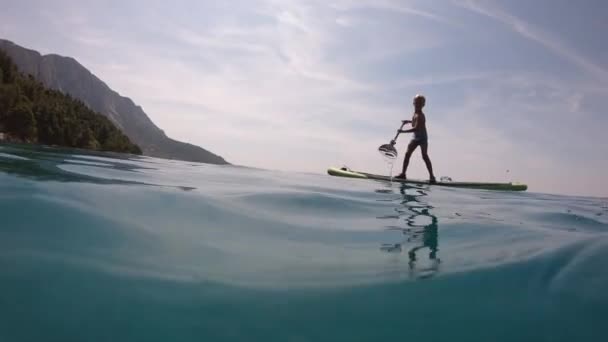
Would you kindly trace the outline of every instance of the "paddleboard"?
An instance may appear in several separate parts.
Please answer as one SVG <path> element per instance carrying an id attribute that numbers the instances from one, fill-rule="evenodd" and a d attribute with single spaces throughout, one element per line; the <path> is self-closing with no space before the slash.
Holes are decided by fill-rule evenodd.
<path id="1" fill-rule="evenodd" d="M 493 183 L 471 182 L 450 182 L 438 181 L 432 186 L 440 186 L 462 188 L 507 191 L 527 191 L 527 185 L 525 184 L 515 182 L 505 183 Z M 358 171 L 354 171 L 346 168 L 330 167 L 327 171 L 329 175 L 333 176 L 342 177 L 362 179 L 366 179 L 414 184 L 422 184 L 429 185 L 429 181 L 418 180 L 414 179 L 405 179 L 392 178 L 388 176 L 379 175 Z"/>

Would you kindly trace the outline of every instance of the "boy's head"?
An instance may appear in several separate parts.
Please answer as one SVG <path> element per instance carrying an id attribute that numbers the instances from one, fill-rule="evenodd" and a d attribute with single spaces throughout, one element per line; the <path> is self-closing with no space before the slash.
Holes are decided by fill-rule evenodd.
<path id="1" fill-rule="evenodd" d="M 418 110 L 423 108 L 425 106 L 426 100 L 424 96 L 419 94 L 416 94 L 413 100 L 413 104 L 415 108 L 416 109 Z"/>

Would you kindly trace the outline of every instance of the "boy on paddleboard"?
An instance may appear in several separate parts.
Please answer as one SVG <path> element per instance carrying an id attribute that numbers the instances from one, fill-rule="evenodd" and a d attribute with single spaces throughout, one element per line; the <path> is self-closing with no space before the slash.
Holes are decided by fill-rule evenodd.
<path id="1" fill-rule="evenodd" d="M 433 171 L 431 161 L 428 155 L 428 139 L 426 127 L 426 119 L 422 109 L 425 105 L 425 97 L 421 95 L 416 95 L 413 100 L 415 111 L 411 120 L 403 120 L 403 124 L 411 123 L 412 128 L 406 130 L 400 129 L 398 133 L 413 133 L 413 137 L 410 142 L 404 159 L 402 173 L 396 176 L 396 178 L 406 179 L 406 174 L 410 158 L 412 154 L 419 145 L 422 153 L 422 157 L 429 173 L 429 183 L 435 183 L 436 181 Z M 391 144 L 395 144 L 394 139 Z"/>

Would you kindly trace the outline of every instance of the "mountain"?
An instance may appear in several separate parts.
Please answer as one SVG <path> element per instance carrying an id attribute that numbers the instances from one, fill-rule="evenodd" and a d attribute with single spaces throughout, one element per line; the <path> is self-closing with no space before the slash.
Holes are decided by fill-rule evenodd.
<path id="1" fill-rule="evenodd" d="M 51 54 L 44 56 L 37 52 L 17 45 L 7 40 L 0 39 L 0 49 L 6 52 L 21 72 L 31 75 L 47 87 L 63 92 L 81 101 L 94 111 L 103 114 L 115 124 L 136 144 L 142 149 L 144 155 L 163 158 L 217 164 L 228 164 L 223 158 L 195 145 L 177 141 L 167 137 L 163 131 L 154 124 L 140 106 L 136 105 L 131 99 L 122 96 L 112 89 L 73 58 Z"/>
<path id="2" fill-rule="evenodd" d="M 1 140 L 12 142 L 24 142 L 105 151 L 141 154 L 141 149 L 132 143 L 129 138 L 106 117 L 93 111 L 82 102 L 68 95 L 56 90 L 50 90 L 30 75 L 24 75 L 4 52 L 0 49 L 0 130 L 2 134 Z"/>

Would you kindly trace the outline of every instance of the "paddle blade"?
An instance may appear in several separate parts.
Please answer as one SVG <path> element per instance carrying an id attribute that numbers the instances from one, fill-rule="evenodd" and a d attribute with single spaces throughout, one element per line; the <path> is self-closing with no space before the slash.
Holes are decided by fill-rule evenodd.
<path id="1" fill-rule="evenodd" d="M 379 147 L 378 150 L 384 157 L 391 159 L 396 159 L 398 155 L 398 153 L 393 144 L 384 144 Z"/>

